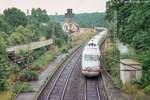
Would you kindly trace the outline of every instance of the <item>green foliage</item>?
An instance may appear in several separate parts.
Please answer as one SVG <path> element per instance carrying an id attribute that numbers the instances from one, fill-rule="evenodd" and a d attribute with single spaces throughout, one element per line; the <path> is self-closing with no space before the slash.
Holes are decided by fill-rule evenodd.
<path id="1" fill-rule="evenodd" d="M 3 14 L 4 12 L 4 18 L 9 25 L 10 27 L 11 25 L 11 28 L 15 29 L 15 28 L 19 26 L 19 25 L 26 26 L 28 21 L 27 22 L 27 18 L 25 14 L 25 13 L 20 10 L 16 8 L 9 8 L 5 10 L 4 10 Z"/>
<path id="2" fill-rule="evenodd" d="M 56 36 L 55 40 L 56 44 L 60 47 L 64 45 L 63 44 L 67 43 L 68 38 L 67 34 L 63 32 L 63 31 L 60 24 L 59 23 L 55 23 L 55 38 Z"/>
<path id="3" fill-rule="evenodd" d="M 118 12 L 117 13 L 117 20 L 118 24 L 117 29 L 118 33 L 117 34 L 120 40 L 126 44 L 128 44 L 133 47 L 134 47 L 136 53 L 139 60 L 142 64 L 143 70 L 142 80 L 142 84 L 141 84 L 143 88 L 149 85 L 150 83 L 150 45 L 150 27 L 149 22 L 150 24 L 150 17 L 149 19 L 150 13 L 150 3 L 149 3 L 139 0 L 137 4 L 137 0 L 129 0 L 129 3 L 128 1 L 120 0 L 111 0 L 107 2 L 107 6 L 106 17 L 110 22 L 113 22 L 114 20 L 114 11 Z"/>
<path id="4" fill-rule="evenodd" d="M 34 37 L 34 33 L 30 32 L 32 31 L 28 29 L 27 28 L 22 26 L 18 26 L 15 31 L 21 34 L 25 37 L 26 37 L 27 40 L 23 42 L 25 43 L 26 42 L 31 42 L 33 37 Z"/>
<path id="5" fill-rule="evenodd" d="M 61 52 L 64 53 L 68 53 L 69 52 L 67 48 L 63 48 Z"/>
<path id="6" fill-rule="evenodd" d="M 32 90 L 28 83 L 18 82 L 16 82 L 15 86 L 14 84 L 12 91 L 13 89 L 13 93 L 17 94 L 18 93 L 31 91 Z"/>
<path id="7" fill-rule="evenodd" d="M 34 7 L 31 12 L 31 16 L 28 16 L 30 20 L 29 19 L 29 23 L 33 26 L 31 27 L 35 29 L 34 30 L 37 34 L 38 32 L 38 36 L 46 36 L 46 38 L 50 38 L 50 36 L 48 36 L 50 33 L 50 31 L 52 27 L 50 27 L 50 18 L 47 13 L 46 10 L 42 10 L 41 8 L 34 9 Z"/>
<path id="8" fill-rule="evenodd" d="M 143 32 L 145 31 L 141 32 L 137 32 L 133 39 L 133 40 L 132 44 L 134 48 L 140 51 L 150 50 L 150 36 L 148 32 Z"/>
<path id="9" fill-rule="evenodd" d="M 20 80 L 24 81 L 28 81 L 37 80 L 38 78 L 38 73 L 34 71 L 22 71 L 24 72 L 20 72 L 19 76 Z"/>
<path id="10" fill-rule="evenodd" d="M 4 20 L 4 17 L 0 15 L 0 32 L 3 32 L 10 33 L 9 30 L 10 32 L 10 27 L 8 23 Z"/>
<path id="11" fill-rule="evenodd" d="M 27 28 L 29 27 L 18 26 L 15 30 L 15 32 L 14 32 L 9 36 L 7 40 L 8 40 L 8 44 L 10 45 L 14 45 L 23 44 L 29 43 L 33 41 L 37 40 L 38 36 L 39 35 L 36 36 L 35 32 L 31 32 L 33 31 Z"/>
<path id="12" fill-rule="evenodd" d="M 105 13 L 101 13 L 95 12 L 97 13 L 86 13 L 76 14 L 74 18 L 74 19 L 80 26 L 81 27 L 93 27 L 96 26 L 94 27 L 102 26 L 106 26 L 106 23 L 104 19 L 105 15 Z M 63 21 L 64 21 L 64 16 L 62 15 L 58 16 L 51 16 L 54 17 L 58 22 Z"/>
<path id="13" fill-rule="evenodd" d="M 142 81 L 142 86 L 145 87 L 149 85 L 150 83 L 150 76 L 149 78 L 150 72 L 150 50 L 146 51 L 141 52 L 143 53 L 139 52 L 136 53 L 141 55 L 138 55 L 138 58 L 141 63 L 142 63 L 143 69 L 143 73 L 141 81 Z"/>
<path id="14" fill-rule="evenodd" d="M 148 86 L 144 88 L 145 93 L 150 94 L 150 85 L 148 85 Z"/>
<path id="15" fill-rule="evenodd" d="M 31 54 L 35 60 L 36 59 L 39 58 L 41 55 L 47 51 L 45 47 L 38 49 L 33 51 Z"/>
<path id="16" fill-rule="evenodd" d="M 111 58 L 115 58 L 116 60 L 119 60 L 120 59 L 120 56 L 119 56 L 119 50 L 117 50 L 117 47 L 115 51 L 115 48 L 113 47 L 113 44 L 111 44 L 111 47 L 109 48 L 109 50 L 106 51 L 106 53 L 107 55 L 106 55 L 106 59 L 107 59 L 106 61 L 107 61 L 107 66 L 110 67 L 109 69 L 110 69 L 110 73 L 114 73 L 114 75 L 118 76 L 117 74 L 118 74 L 118 71 L 116 69 L 119 69 L 119 63 L 115 61 L 114 61 L 114 59 L 111 59 Z M 111 57 L 109 58 L 109 57 Z M 111 70 L 113 70 L 111 71 Z M 117 51 L 116 50 L 117 50 Z M 111 66 L 111 67 L 110 66 Z M 112 72 L 113 71 L 113 72 Z"/>
<path id="17" fill-rule="evenodd" d="M 8 35 L 4 32 L 0 32 L 0 37 L 2 37 L 4 39 L 8 37 Z M 5 40 L 5 42 L 6 42 L 6 41 Z"/>
<path id="18" fill-rule="evenodd" d="M 33 35 L 32 40 L 34 41 L 38 41 L 41 35 L 40 36 L 41 32 L 41 30 L 40 32 L 38 28 L 35 24 L 31 23 L 33 24 L 29 24 L 24 28 L 26 28 L 31 31 Z"/>
<path id="19" fill-rule="evenodd" d="M 22 44 L 26 41 L 25 35 L 24 37 L 21 33 L 15 32 L 13 32 L 8 39 L 8 40 L 9 45 L 13 45 Z"/>
<path id="20" fill-rule="evenodd" d="M 46 39 L 52 38 L 52 34 L 56 34 L 56 38 L 62 38 L 58 40 L 63 41 L 61 40 L 65 41 L 66 40 L 66 36 L 63 31 L 61 27 L 60 23 L 55 23 L 54 21 L 50 20 L 50 18 L 46 11 L 47 10 L 43 10 L 40 8 L 35 9 L 33 8 L 31 12 L 31 15 L 26 16 L 20 9 L 14 8 L 9 8 L 5 10 L 4 9 L 3 15 L 0 15 L 0 32 L 5 32 L 8 36 L 4 38 L 8 45 L 11 46 L 17 45 L 24 44 L 31 42 L 40 40 L 41 37 L 46 37 Z"/>
<path id="21" fill-rule="evenodd" d="M 129 58 L 129 54 L 128 54 L 124 53 L 126 54 L 121 54 L 120 57 L 121 59 L 125 59 Z"/>
<path id="22" fill-rule="evenodd" d="M 5 41 L 1 35 L 0 33 L 0 91 L 5 90 L 7 87 L 7 83 L 9 72 L 8 70 L 9 66 L 8 61 L 8 57 L 6 51 L 6 45 Z"/>
<path id="23" fill-rule="evenodd" d="M 104 60 L 103 63 L 104 61 L 104 66 L 106 66 L 106 71 L 107 69 L 109 73 L 114 81 L 118 87 L 122 87 L 122 83 L 120 79 L 120 70 L 119 72 L 120 68 L 120 63 L 118 61 L 120 60 L 120 56 L 119 51 L 114 43 L 113 44 L 112 40 L 108 48 L 105 53 L 106 54 L 103 58 L 102 60 Z"/>
<path id="24" fill-rule="evenodd" d="M 46 11 L 47 10 L 43 10 L 40 8 L 35 9 L 33 8 L 31 12 L 31 17 L 33 21 L 36 21 L 40 23 L 47 23 L 50 19 Z"/>
<path id="25" fill-rule="evenodd" d="M 104 19 L 105 15 L 105 13 L 82 13 L 84 14 L 79 14 L 75 15 L 75 19 L 77 22 L 78 24 L 79 22 L 80 27 L 95 27 L 102 26 L 106 26 L 106 23 Z"/>
<path id="26" fill-rule="evenodd" d="M 50 20 L 50 18 L 47 13 L 46 10 L 43 10 L 39 8 L 37 9 L 32 9 L 31 15 L 26 16 L 24 12 L 23 13 L 20 9 L 14 8 L 9 8 L 5 10 L 4 11 L 2 15 L 0 13 L 0 91 L 7 89 L 9 81 L 7 80 L 9 79 L 8 76 L 10 72 L 7 70 L 10 70 L 8 62 L 8 56 L 6 51 L 6 47 L 9 46 L 21 45 L 36 41 L 38 41 L 42 38 L 40 37 L 46 37 L 46 39 L 48 39 L 52 38 L 52 34 L 54 34 L 56 35 L 57 45 L 61 46 L 66 43 L 68 37 L 67 36 L 63 31 L 61 27 L 60 23 L 55 23 L 55 21 Z M 52 52 L 50 52 L 45 55 L 41 57 L 40 57 L 43 53 L 47 51 L 47 48 L 43 48 L 40 50 L 35 51 L 37 52 L 30 52 L 30 57 L 29 55 L 28 56 L 29 52 L 24 52 L 24 51 L 19 54 L 19 57 L 25 58 L 25 60 L 18 63 L 19 67 L 26 67 L 28 63 L 31 63 L 36 59 L 34 68 L 37 69 L 40 67 L 42 67 L 50 61 L 55 57 L 55 54 Z M 36 80 L 38 79 L 38 75 L 36 72 L 32 71 L 24 71 L 19 74 L 20 79 L 24 81 Z M 28 59 L 29 56 L 30 58 Z"/>
<path id="27" fill-rule="evenodd" d="M 38 70 L 42 68 L 45 64 L 47 64 L 54 58 L 57 51 L 58 50 L 55 51 L 51 50 L 53 51 L 49 51 L 40 56 L 38 59 L 33 62 L 32 66 L 32 70 Z"/>

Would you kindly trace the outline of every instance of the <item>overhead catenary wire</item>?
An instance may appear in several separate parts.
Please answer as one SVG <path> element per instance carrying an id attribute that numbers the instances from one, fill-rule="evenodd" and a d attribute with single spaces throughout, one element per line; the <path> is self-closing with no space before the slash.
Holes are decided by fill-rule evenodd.
<path id="1" fill-rule="evenodd" d="M 118 60 L 113 57 L 106 57 L 108 58 L 115 61 L 127 66 L 128 66 L 137 70 L 142 70 L 142 69 L 134 67 L 133 65 L 127 64 L 122 62 Z"/>

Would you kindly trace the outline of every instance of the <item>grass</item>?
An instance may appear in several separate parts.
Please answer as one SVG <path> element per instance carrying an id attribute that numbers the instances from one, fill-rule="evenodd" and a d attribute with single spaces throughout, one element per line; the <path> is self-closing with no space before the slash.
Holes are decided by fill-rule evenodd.
<path id="1" fill-rule="evenodd" d="M 56 48 L 51 49 L 53 50 L 48 51 L 42 55 L 36 60 L 33 62 L 31 66 L 32 66 L 31 69 L 32 70 L 39 70 L 43 68 L 43 66 L 44 66 L 54 59 L 54 58 L 58 53 L 61 49 L 59 49 L 55 47 Z"/>
<path id="2" fill-rule="evenodd" d="M 12 95 L 12 92 L 8 91 L 2 91 L 4 92 L 0 92 L 0 100 L 10 100 Z"/>
<path id="3" fill-rule="evenodd" d="M 131 100 L 149 100 L 150 96 L 150 95 L 146 95 L 143 90 L 138 88 L 139 87 L 134 84 L 128 84 L 123 86 L 123 91 L 129 95 Z"/>
<path id="4" fill-rule="evenodd" d="M 79 45 L 91 38 L 91 37 L 95 35 L 95 34 L 94 30 L 90 30 L 86 32 L 82 32 L 81 34 L 74 37 L 72 37 L 72 46 Z"/>

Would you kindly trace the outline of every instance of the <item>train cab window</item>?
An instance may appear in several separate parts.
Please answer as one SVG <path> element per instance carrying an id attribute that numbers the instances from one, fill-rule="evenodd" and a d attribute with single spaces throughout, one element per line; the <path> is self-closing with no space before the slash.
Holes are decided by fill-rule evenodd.
<path id="1" fill-rule="evenodd" d="M 98 55 L 85 55 L 84 57 L 85 61 L 95 61 L 99 60 L 99 59 Z"/>

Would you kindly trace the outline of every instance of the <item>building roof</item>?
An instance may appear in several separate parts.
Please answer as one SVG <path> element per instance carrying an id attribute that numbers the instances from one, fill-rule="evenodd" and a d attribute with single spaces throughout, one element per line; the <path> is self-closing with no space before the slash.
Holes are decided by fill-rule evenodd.
<path id="1" fill-rule="evenodd" d="M 121 63 L 129 64 L 130 65 L 140 65 L 140 63 L 132 59 L 121 59 Z"/>

